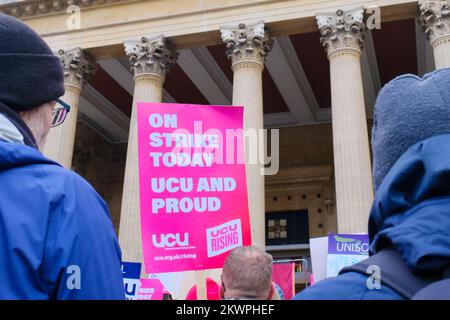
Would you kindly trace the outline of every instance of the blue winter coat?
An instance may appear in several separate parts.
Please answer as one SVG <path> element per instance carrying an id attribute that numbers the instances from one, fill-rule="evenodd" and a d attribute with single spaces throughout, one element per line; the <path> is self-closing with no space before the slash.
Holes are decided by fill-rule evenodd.
<path id="1" fill-rule="evenodd" d="M 105 203 L 90 185 L 81 177 L 46 158 L 37 150 L 25 145 L 0 141 L 0 299 L 124 299 L 124 290 L 121 269 L 121 251 Z"/>
<path id="2" fill-rule="evenodd" d="M 450 134 L 444 134 L 427 139 L 416 144 L 409 148 L 395 164 L 385 178 L 377 191 L 371 211 L 369 221 L 370 253 L 373 254 L 388 246 L 392 246 L 398 250 L 409 268 L 415 273 L 427 275 L 441 273 L 450 262 Z M 356 300 L 367 299 L 404 299 L 404 297 L 384 285 L 379 289 L 368 289 L 367 284 L 367 276 L 352 271 L 339 276 L 321 281 L 298 294 L 294 299 L 352 299 Z"/>

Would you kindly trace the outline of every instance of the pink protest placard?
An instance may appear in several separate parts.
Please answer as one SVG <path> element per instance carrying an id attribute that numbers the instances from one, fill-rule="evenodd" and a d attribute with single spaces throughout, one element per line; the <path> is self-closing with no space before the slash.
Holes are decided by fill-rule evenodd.
<path id="1" fill-rule="evenodd" d="M 160 281 L 161 280 L 155 279 L 140 279 L 140 285 L 138 297 L 138 300 L 162 300 L 163 298 L 164 287 Z"/>
<path id="2" fill-rule="evenodd" d="M 222 267 L 228 252 L 237 247 L 251 244 L 251 239 L 245 171 L 245 165 L 243 159 L 243 107 L 155 103 L 139 103 L 137 111 L 138 119 L 139 170 L 141 227 L 145 273 L 159 273 L 209 269 Z"/>

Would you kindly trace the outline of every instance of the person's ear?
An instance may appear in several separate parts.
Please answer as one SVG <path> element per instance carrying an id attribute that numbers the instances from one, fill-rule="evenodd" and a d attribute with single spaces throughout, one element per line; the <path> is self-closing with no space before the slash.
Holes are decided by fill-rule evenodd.
<path id="1" fill-rule="evenodd" d="M 270 286 L 270 287 L 267 300 L 272 300 L 272 299 L 274 295 L 275 289 L 273 281 Z"/>

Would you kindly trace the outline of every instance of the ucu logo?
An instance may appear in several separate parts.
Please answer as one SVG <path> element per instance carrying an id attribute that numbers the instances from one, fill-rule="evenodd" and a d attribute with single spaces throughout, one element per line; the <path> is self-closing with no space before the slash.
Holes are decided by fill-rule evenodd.
<path id="1" fill-rule="evenodd" d="M 238 229 L 238 225 L 236 224 L 232 225 L 230 225 L 222 228 L 220 229 L 215 230 L 211 230 L 210 234 L 213 238 L 218 237 L 221 235 L 223 235 L 233 231 L 235 231 Z"/>
<path id="2" fill-rule="evenodd" d="M 184 233 L 184 237 L 182 240 L 179 233 L 174 234 L 171 233 L 167 234 L 160 234 L 159 238 L 160 238 L 158 242 L 157 235 L 153 234 L 152 237 L 152 241 L 154 246 L 158 248 L 164 248 L 166 247 L 171 248 L 175 246 L 176 245 L 181 247 L 188 246 L 189 244 L 189 235 L 188 233 Z"/>

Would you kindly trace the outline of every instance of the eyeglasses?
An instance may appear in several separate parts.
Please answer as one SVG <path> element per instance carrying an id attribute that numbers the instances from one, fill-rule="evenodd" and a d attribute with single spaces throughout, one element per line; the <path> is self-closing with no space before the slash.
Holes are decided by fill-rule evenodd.
<path id="1" fill-rule="evenodd" d="M 60 99 L 57 99 L 57 105 L 53 110 L 53 112 L 52 127 L 56 127 L 64 122 L 67 116 L 67 115 L 70 111 L 70 105 L 69 105 Z"/>

